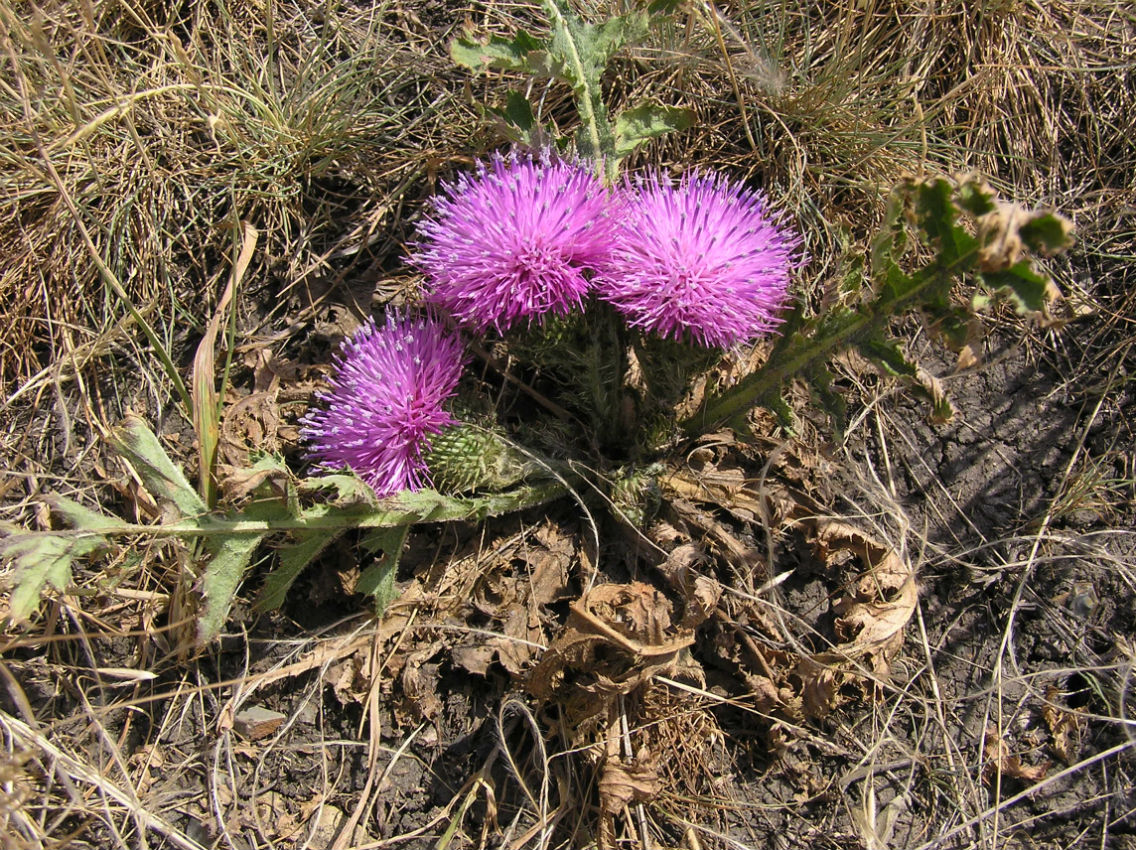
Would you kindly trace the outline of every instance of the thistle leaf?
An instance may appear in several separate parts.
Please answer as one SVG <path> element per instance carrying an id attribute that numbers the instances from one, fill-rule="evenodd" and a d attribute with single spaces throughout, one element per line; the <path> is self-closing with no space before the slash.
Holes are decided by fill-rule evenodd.
<path id="1" fill-rule="evenodd" d="M 615 156 L 622 160 L 643 143 L 676 130 L 686 129 L 693 124 L 695 117 L 693 111 L 683 108 L 657 105 L 645 103 L 621 112 L 615 121 Z"/>
<path id="2" fill-rule="evenodd" d="M 258 547 L 268 534 L 267 530 L 248 533 L 220 533 L 205 537 L 205 548 L 208 558 L 202 579 L 201 591 L 204 603 L 198 625 L 198 641 L 204 645 L 218 635 L 228 614 L 237 589 Z M 270 527 L 273 522 L 291 519 L 285 505 L 278 500 L 254 502 L 244 508 L 235 519 L 264 523 Z M 198 523 L 203 529 L 217 523 L 212 517 L 203 517 Z"/>
<path id="3" fill-rule="evenodd" d="M 378 530 L 367 536 L 362 543 L 365 549 L 373 553 L 382 551 L 379 559 L 361 572 L 355 591 L 373 596 L 377 614 L 381 615 L 397 596 L 395 581 L 399 560 L 404 549 L 409 530 L 409 525 L 395 528 Z"/>
<path id="4" fill-rule="evenodd" d="M 46 532 L 30 532 L 23 534 L 17 533 L 0 540 L 0 556 L 11 561 L 14 569 L 11 581 L 13 587 L 9 599 L 9 619 L 13 622 L 21 622 L 29 618 L 39 605 L 43 589 L 48 584 L 64 592 L 72 580 L 72 565 L 75 560 L 98 550 L 107 544 L 102 535 L 76 536 L 72 533 Z"/>
<path id="5" fill-rule="evenodd" d="M 842 350 L 857 349 L 886 370 L 900 376 L 932 401 L 932 419 L 944 422 L 954 414 L 938 380 L 905 357 L 887 332 L 892 317 L 919 310 L 928 324 L 954 351 L 962 351 L 982 332 L 978 312 L 989 300 L 980 294 L 960 305 L 952 290 L 955 283 L 968 276 L 1010 300 L 1023 312 L 1042 311 L 1058 293 L 1052 281 L 1022 255 L 1023 246 L 1033 249 L 1065 247 L 1071 242 L 1068 222 L 1052 213 L 1029 213 L 997 199 L 986 184 L 974 177 L 957 184 L 940 177 L 923 182 L 903 181 L 891 195 L 883 229 L 872 242 L 870 257 L 874 296 L 860 302 L 847 298 L 833 299 L 824 313 L 806 321 L 795 315 L 782 328 L 783 335 L 763 367 L 718 396 L 706 399 L 701 410 L 682 425 L 691 434 L 708 422 L 738 421 L 753 404 L 772 406 L 785 382 L 804 377 L 822 394 L 827 386 L 824 375 L 829 360 Z M 901 267 L 907 220 L 915 236 L 936 250 L 934 258 L 909 273 Z M 964 225 L 959 219 L 964 213 L 975 220 Z"/>
<path id="6" fill-rule="evenodd" d="M 278 565 L 267 577 L 254 605 L 254 611 L 263 612 L 277 609 L 283 604 L 286 594 L 303 570 L 313 561 L 332 543 L 341 536 L 342 530 L 321 530 L 307 532 L 296 532 L 293 542 L 278 548 Z"/>
<path id="7" fill-rule="evenodd" d="M 491 69 L 512 71 L 535 75 L 548 75 L 550 69 L 547 63 L 547 44 L 522 30 L 509 39 L 494 35 L 484 42 L 466 36 L 458 37 L 451 42 L 450 49 L 451 58 L 458 64 L 479 73 Z"/>
<path id="8" fill-rule="evenodd" d="M 119 520 L 88 508 L 70 499 L 53 494 L 46 497 L 46 501 L 53 512 L 59 515 L 73 528 L 77 530 L 94 532 L 112 530 L 121 524 Z"/>
<path id="9" fill-rule="evenodd" d="M 171 502 L 183 517 L 204 516 L 207 512 L 206 505 L 196 491 L 188 482 L 181 470 L 173 463 L 154 434 L 141 418 L 129 414 L 121 426 L 113 432 L 111 440 L 118 451 L 136 469 L 144 484 L 154 497 Z"/>
<path id="10" fill-rule="evenodd" d="M 1034 270 L 1029 260 L 1023 259 L 1003 271 L 983 272 L 981 276 L 985 284 L 991 289 L 1010 298 L 1019 313 L 1038 312 L 1043 311 L 1055 294 L 1055 287 L 1051 281 Z"/>
<path id="11" fill-rule="evenodd" d="M 1021 238 L 1030 249 L 1044 256 L 1052 256 L 1072 246 L 1075 242 L 1072 223 L 1066 217 L 1050 212 L 1033 214 L 1030 218 L 1019 230 Z"/>

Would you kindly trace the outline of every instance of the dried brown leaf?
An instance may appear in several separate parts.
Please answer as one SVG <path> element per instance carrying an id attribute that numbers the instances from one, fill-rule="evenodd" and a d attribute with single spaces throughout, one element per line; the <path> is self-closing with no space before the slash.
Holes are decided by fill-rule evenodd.
<path id="1" fill-rule="evenodd" d="M 619 813 L 627 804 L 650 801 L 659 793 L 661 783 L 658 773 L 659 755 L 640 751 L 634 759 L 608 758 L 604 760 L 599 781 L 599 790 L 601 810 L 606 814 Z"/>
<path id="2" fill-rule="evenodd" d="M 1003 738 L 995 727 L 989 727 L 985 733 L 983 749 L 984 766 L 983 771 L 983 780 L 989 784 L 999 774 L 1033 784 L 1040 781 L 1046 777 L 1050 765 L 1048 761 L 1038 765 L 1024 765 L 1019 755 L 1013 754 Z"/>
<path id="3" fill-rule="evenodd" d="M 526 687 L 538 698 L 549 699 L 569 677 L 576 679 L 578 688 L 586 692 L 606 695 L 630 692 L 657 674 L 674 669 L 681 650 L 693 643 L 693 631 L 672 625 L 671 605 L 656 588 L 640 582 L 596 586 L 573 605 L 566 627 L 529 674 Z"/>
<path id="4" fill-rule="evenodd" d="M 1051 684 L 1046 691 L 1046 702 L 1042 709 L 1042 715 L 1051 737 L 1050 749 L 1056 757 L 1066 764 L 1071 764 L 1076 761 L 1080 753 L 1082 718 L 1078 713 L 1059 706 L 1056 701 L 1059 695 L 1059 689 Z"/>

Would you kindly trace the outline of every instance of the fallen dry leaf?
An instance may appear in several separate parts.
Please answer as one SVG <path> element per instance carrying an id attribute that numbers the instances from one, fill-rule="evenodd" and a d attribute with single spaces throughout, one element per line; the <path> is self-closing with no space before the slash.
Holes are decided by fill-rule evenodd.
<path id="1" fill-rule="evenodd" d="M 840 552 L 852 552 L 867 569 L 852 593 L 839 600 L 834 607 L 837 614 L 836 631 L 845 642 L 836 651 L 858 657 L 864 655 L 885 656 L 894 653 L 902 642 L 904 629 L 913 614 L 919 597 L 913 569 L 891 548 L 865 535 L 854 527 L 840 521 L 819 519 L 815 523 L 818 551 L 825 563 L 831 563 Z"/>
<path id="2" fill-rule="evenodd" d="M 983 746 L 983 781 L 989 784 L 1000 774 L 1032 784 L 1041 781 L 1047 775 L 1050 764 L 1046 761 L 1038 765 L 1024 765 L 1019 755 L 1012 754 L 1010 749 L 995 727 L 989 727 L 985 734 Z"/>
<path id="3" fill-rule="evenodd" d="M 670 602 L 657 590 L 641 581 L 628 584 L 612 584 L 595 587 L 572 605 L 569 619 L 562 633 L 543 655 L 528 676 L 526 686 L 537 698 L 550 699 L 570 679 L 576 684 L 577 693 L 598 695 L 585 712 L 599 711 L 611 695 L 629 693 L 656 674 L 673 671 L 679 662 L 679 652 L 693 642 L 693 631 L 673 625 Z"/>
<path id="4" fill-rule="evenodd" d="M 645 802 L 654 798 L 659 792 L 661 784 L 658 774 L 659 755 L 640 751 L 634 759 L 612 758 L 605 758 L 602 764 L 599 782 L 599 791 L 601 810 L 605 813 L 615 813 L 621 811 L 624 806 L 634 802 Z"/>
<path id="5" fill-rule="evenodd" d="M 1042 709 L 1042 715 L 1051 737 L 1050 748 L 1056 757 L 1066 764 L 1073 764 L 1079 758 L 1081 734 L 1081 718 L 1078 713 L 1059 706 L 1056 701 L 1060 692 L 1056 686 L 1050 685 L 1046 691 L 1046 702 Z"/>

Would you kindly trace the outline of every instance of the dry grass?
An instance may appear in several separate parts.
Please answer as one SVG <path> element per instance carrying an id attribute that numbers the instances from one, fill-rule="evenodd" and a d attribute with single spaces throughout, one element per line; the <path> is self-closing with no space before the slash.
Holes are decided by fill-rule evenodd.
<path id="1" fill-rule="evenodd" d="M 460 729 L 421 709 L 429 697 L 382 672 L 415 648 L 426 668 L 471 634 L 508 642 L 509 634 L 449 619 L 498 563 L 476 543 L 445 538 L 422 569 L 434 579 L 461 561 L 462 578 L 379 630 L 362 618 L 314 634 L 281 620 L 263 641 L 237 634 L 189 665 L 173 659 L 167 608 L 183 555 L 174 546 L 136 547 L 80 576 L 75 595 L 50 600 L 40 621 L 9 633 L 0 667 L 7 693 L 0 716 L 0 843 L 14 847 L 595 846 L 595 769 L 607 745 L 628 758 L 639 744 L 664 755 L 661 793 L 620 813 L 618 846 L 760 847 L 776 832 L 821 846 L 1004 848 L 1036 832 L 1063 846 L 1104 846 L 1132 825 L 1133 633 L 1113 629 L 1136 594 L 1132 399 L 1136 305 L 1129 269 L 1136 256 L 1136 14 L 1119 3 L 1007 0 L 968 5 L 894 1 L 721 4 L 694 0 L 616 62 L 608 81 L 613 108 L 647 99 L 696 109 L 696 127 L 645 146 L 630 166 L 721 167 L 759 182 L 802 223 L 811 257 L 803 295 L 819 305 L 849 249 L 866 243 L 894 180 L 911 173 L 980 169 L 1008 196 L 1057 207 L 1077 220 L 1080 247 L 1054 270 L 1081 320 L 990 354 L 989 376 L 1026 350 L 1024 371 L 1056 375 L 1043 385 L 1010 376 L 1028 400 L 1074 412 L 1042 435 L 1065 449 L 1052 479 L 1036 483 L 1005 434 L 1023 426 L 1008 413 L 974 441 L 957 425 L 966 461 L 995 458 L 1021 478 L 995 490 L 1009 509 L 991 520 L 981 504 L 991 491 L 947 474 L 959 460 L 886 385 L 856 374 L 863 400 L 838 463 L 861 488 L 840 511 L 919 566 L 924 591 L 893 681 L 881 681 L 879 698 L 800 725 L 760 715 L 742 684 L 656 683 L 639 704 L 622 704 L 602 741 L 574 742 L 552 711 L 516 701 L 485 708 Z M 91 503 L 138 505 L 138 483 L 106 461 L 97 437 L 132 408 L 192 444 L 177 392 L 220 295 L 246 220 L 261 232 L 260 246 L 237 300 L 229 352 L 314 359 L 344 312 L 365 313 L 411 286 L 400 263 L 420 205 L 440 176 L 499 143 L 470 100 L 496 103 L 524 81 L 497 74 L 472 81 L 451 67 L 445 45 L 465 21 L 500 34 L 541 25 L 532 6 L 227 0 L 193 3 L 0 1 L 0 300 L 4 518 L 40 528 L 46 490 L 74 493 Z M 815 615 L 769 587 L 761 595 L 794 641 L 818 641 Z M 1028 767 L 1053 761 L 1045 778 L 1023 787 L 1006 766 L 993 770 L 988 730 Z M 261 739 L 237 731 L 236 716 L 265 702 L 284 709 L 285 720 Z M 571 122 L 569 92 L 535 85 L 545 119 Z M 495 742 L 488 752 L 458 746 L 482 725 Z M 1078 745 L 1057 755 L 1062 728 Z"/>

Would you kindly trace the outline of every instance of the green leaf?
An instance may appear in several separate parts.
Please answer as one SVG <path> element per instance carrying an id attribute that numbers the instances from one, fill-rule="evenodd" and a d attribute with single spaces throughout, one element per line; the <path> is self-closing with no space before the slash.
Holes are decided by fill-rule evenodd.
<path id="1" fill-rule="evenodd" d="M 807 376 L 810 390 L 828 416 L 833 428 L 835 437 L 838 442 L 842 442 L 847 422 L 847 412 L 845 399 L 832 389 L 833 376 L 824 366 L 811 371 Z"/>
<path id="2" fill-rule="evenodd" d="M 207 549 L 209 556 L 202 581 L 203 609 L 199 619 L 197 633 L 199 642 L 203 644 L 212 640 L 220 633 L 231 606 L 233 598 L 252 557 L 264 535 L 224 535 L 210 540 Z"/>
<path id="3" fill-rule="evenodd" d="M 988 287 L 1002 294 L 1008 295 L 1014 303 L 1019 313 L 1043 310 L 1051 299 L 1054 288 L 1049 279 L 1034 270 L 1029 260 L 1022 259 L 1009 268 L 1001 271 L 984 271 L 982 277 Z"/>
<path id="4" fill-rule="evenodd" d="M 976 218 L 989 214 L 997 209 L 996 196 L 992 189 L 983 180 L 976 178 L 970 178 L 963 181 L 957 188 L 956 197 L 959 208 L 966 211 Z"/>
<path id="5" fill-rule="evenodd" d="M 581 156 L 599 161 L 608 160 L 608 169 L 614 169 L 614 136 L 602 98 L 600 79 L 609 57 L 623 42 L 627 35 L 627 28 L 622 18 L 615 18 L 598 27 L 583 22 L 573 11 L 566 0 L 545 0 L 544 5 L 551 21 L 551 36 L 549 47 L 552 58 L 558 64 L 561 76 L 572 87 L 582 125 L 576 135 L 578 152 Z"/>
<path id="6" fill-rule="evenodd" d="M 205 537 L 205 548 L 208 558 L 204 568 L 201 590 L 204 603 L 198 624 L 198 641 L 206 644 L 219 634 L 230 609 L 237 589 L 258 547 L 267 535 L 267 529 L 248 533 L 235 532 L 221 533 Z M 252 502 L 233 519 L 269 523 L 290 519 L 285 505 L 278 501 Z M 198 524 L 203 528 L 225 523 L 212 517 L 202 517 Z"/>
<path id="7" fill-rule="evenodd" d="M 120 520 L 92 510 L 72 500 L 54 494 L 46 497 L 46 501 L 53 512 L 65 519 L 69 525 L 78 530 L 96 532 L 106 530 L 112 530 L 120 524 Z"/>
<path id="8" fill-rule="evenodd" d="M 300 491 L 305 492 L 314 492 L 330 489 L 335 491 L 335 501 L 340 504 L 361 504 L 375 506 L 377 503 L 373 489 L 358 476 L 351 474 L 341 474 L 337 473 L 309 478 L 300 482 Z"/>
<path id="9" fill-rule="evenodd" d="M 860 342 L 858 347 L 862 354 L 881 367 L 887 375 L 903 377 L 914 377 L 916 373 L 916 368 L 902 351 L 897 341 L 880 337 L 866 339 Z"/>
<path id="10" fill-rule="evenodd" d="M 1072 246 L 1075 241 L 1073 235 L 1071 222 L 1063 216 L 1051 213 L 1035 213 L 1019 230 L 1022 240 L 1031 250 L 1046 256 L 1052 256 Z"/>
<path id="11" fill-rule="evenodd" d="M 507 94 L 506 105 L 503 109 L 490 109 L 492 113 L 497 115 L 508 124 L 526 134 L 530 133 L 535 123 L 535 117 L 528 99 L 521 93 L 511 89 Z"/>
<path id="12" fill-rule="evenodd" d="M 451 58 L 458 64 L 477 72 L 493 69 L 513 71 L 535 75 L 546 75 L 550 72 L 546 56 L 547 44 L 522 30 L 517 32 L 511 40 L 493 34 L 487 41 L 479 41 L 466 36 L 456 38 L 451 42 L 450 49 Z"/>
<path id="13" fill-rule="evenodd" d="M 917 185 L 915 196 L 915 212 L 918 225 L 939 249 L 939 262 L 948 267 L 976 249 L 978 241 L 957 224 L 958 209 L 954 199 L 955 191 L 950 181 L 944 178 L 936 178 Z"/>
<path id="14" fill-rule="evenodd" d="M 154 434 L 141 418 L 129 414 L 121 426 L 112 433 L 111 440 L 116 448 L 134 467 L 147 488 L 155 498 L 171 502 L 183 517 L 201 516 L 207 513 L 207 507 L 194 488 L 190 486 L 182 471 L 173 463 Z"/>
<path id="15" fill-rule="evenodd" d="M 875 337 L 859 342 L 858 349 L 887 374 L 900 378 L 919 396 L 930 402 L 932 406 L 931 418 L 933 422 L 942 423 L 950 421 L 954 415 L 954 409 L 939 380 L 907 357 L 896 340 Z"/>
<path id="16" fill-rule="evenodd" d="M 261 612 L 278 609 L 283 603 L 286 594 L 302 571 L 332 543 L 341 536 L 342 530 L 320 530 L 308 532 L 297 532 L 293 542 L 278 549 L 278 565 L 267 577 L 254 605 L 254 611 Z"/>
<path id="17" fill-rule="evenodd" d="M 795 433 L 795 418 L 792 409 L 787 400 L 781 392 L 774 392 L 764 397 L 762 402 L 765 407 L 774 413 L 781 427 L 790 433 Z"/>
<path id="18" fill-rule="evenodd" d="M 649 104 L 645 103 L 623 111 L 617 118 L 615 124 L 615 156 L 621 159 L 629 155 L 635 148 L 649 140 L 673 131 L 685 129 L 692 125 L 695 117 L 693 111 L 682 108 Z"/>
<path id="19" fill-rule="evenodd" d="M 381 615 L 397 596 L 395 581 L 399 559 L 404 549 L 409 530 L 409 525 L 397 528 L 386 529 L 373 533 L 363 540 L 363 546 L 373 553 L 379 551 L 383 552 L 380 558 L 361 573 L 356 587 L 357 591 L 374 597 L 377 614 Z"/>
<path id="20" fill-rule="evenodd" d="M 591 54 L 590 61 L 601 75 L 612 56 L 626 44 L 641 42 L 649 33 L 649 17 L 645 11 L 635 11 L 627 14 L 615 16 L 604 21 L 597 25 L 583 24 L 582 29 L 586 47 Z"/>
<path id="21" fill-rule="evenodd" d="M 13 572 L 11 580 L 14 585 L 9 597 L 9 619 L 14 622 L 24 621 L 38 608 L 43 588 L 49 583 L 59 591 L 65 591 L 72 580 L 72 565 L 75 560 L 96 551 L 106 545 L 105 539 L 99 535 L 77 537 L 70 533 L 32 532 L 24 534 L 14 534 L 0 541 L 0 557 L 12 560 Z"/>

